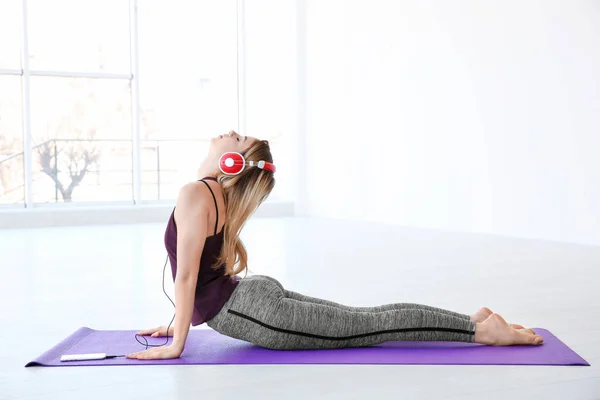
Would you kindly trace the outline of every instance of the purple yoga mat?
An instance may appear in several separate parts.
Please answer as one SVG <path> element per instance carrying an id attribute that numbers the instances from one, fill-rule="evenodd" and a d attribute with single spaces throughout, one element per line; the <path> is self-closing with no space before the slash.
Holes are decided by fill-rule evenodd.
<path id="1" fill-rule="evenodd" d="M 228 364 L 422 364 L 467 365 L 590 365 L 582 358 L 546 329 L 534 328 L 536 332 L 544 338 L 544 344 L 537 346 L 520 346 L 498 347 L 470 343 L 450 342 L 386 342 L 372 347 L 316 350 L 273 350 L 262 348 L 247 342 L 227 337 L 211 329 L 190 329 L 184 352 L 179 359 L 159 360 L 143 360 L 119 358 L 91 361 L 61 362 L 60 358 L 62 354 L 105 353 L 109 355 L 124 355 L 146 349 L 134 337 L 136 331 L 96 330 L 82 327 L 60 343 L 25 366 L 74 366 L 113 365 Z M 146 336 L 149 344 L 164 344 L 165 338 L 153 338 Z"/>

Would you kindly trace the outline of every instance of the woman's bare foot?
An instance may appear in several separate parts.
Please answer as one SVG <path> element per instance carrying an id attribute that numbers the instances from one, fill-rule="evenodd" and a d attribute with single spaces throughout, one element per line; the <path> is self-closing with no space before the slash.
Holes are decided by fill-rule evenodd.
<path id="1" fill-rule="evenodd" d="M 537 335 L 525 332 L 520 329 L 514 329 L 498 314 L 492 313 L 484 322 L 476 323 L 475 338 L 476 343 L 498 346 L 519 345 L 538 345 L 543 342 L 543 338 Z"/>
<path id="2" fill-rule="evenodd" d="M 482 307 L 469 317 L 472 322 L 479 323 L 484 322 L 489 316 L 493 314 L 493 311 L 486 307 Z M 516 330 L 520 330 L 525 333 L 534 334 L 535 336 L 535 331 L 531 329 L 525 328 L 524 326 L 517 324 L 509 324 L 510 327 Z"/>
<path id="3" fill-rule="evenodd" d="M 510 327 L 516 330 L 520 331 L 524 333 L 531 334 L 535 335 L 536 334 L 534 330 L 532 329 L 526 328 L 521 325 L 515 324 L 509 324 Z"/>
<path id="4" fill-rule="evenodd" d="M 480 323 L 484 321 L 492 314 L 493 314 L 492 310 L 486 307 L 480 307 L 475 313 L 470 316 L 471 321 L 476 323 Z"/>

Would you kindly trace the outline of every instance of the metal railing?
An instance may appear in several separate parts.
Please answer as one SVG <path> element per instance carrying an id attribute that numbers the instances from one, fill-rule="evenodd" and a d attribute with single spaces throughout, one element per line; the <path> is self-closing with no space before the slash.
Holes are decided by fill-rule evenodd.
<path id="1" fill-rule="evenodd" d="M 42 166 L 34 170 L 32 176 L 32 186 L 48 177 L 54 180 L 54 196 L 48 196 L 40 201 L 39 196 L 36 202 L 46 202 L 59 201 L 59 181 L 59 175 L 65 172 L 59 169 L 59 159 L 60 155 L 59 144 L 69 142 L 76 143 L 80 142 L 99 143 L 122 143 L 132 145 L 132 140 L 116 139 L 49 139 L 32 147 L 32 152 L 37 152 L 40 158 L 40 151 L 51 149 L 50 159 L 54 162 L 54 167 L 49 171 L 44 172 Z M 140 185 L 156 185 L 156 200 L 161 200 L 161 186 L 166 186 L 174 184 L 177 170 L 172 168 L 161 168 L 161 146 L 171 146 L 178 143 L 199 143 L 208 142 L 208 140 L 170 139 L 141 140 L 142 150 L 154 149 L 154 164 L 156 168 L 146 168 L 141 170 L 141 176 L 146 176 L 155 172 L 157 177 L 149 182 L 140 181 Z M 87 176 L 96 176 L 97 180 L 101 174 L 113 174 L 129 176 L 129 178 L 111 183 L 116 186 L 125 185 L 133 186 L 133 163 L 131 169 L 113 168 L 104 167 L 97 168 L 98 162 L 94 162 L 95 167 L 86 168 L 86 175 L 76 187 L 85 187 L 89 185 Z M 5 203 L 4 199 L 18 191 L 22 193 L 18 198 L 11 199 L 10 203 L 21 203 L 25 201 L 24 190 L 26 183 L 22 183 L 11 187 L 1 187 L 0 198 L 0 204 Z M 18 165 L 18 175 L 23 176 L 24 170 L 23 161 L 17 162 L 18 158 L 24 159 L 24 150 L 10 155 L 0 160 L 0 175 L 8 163 L 14 162 Z M 129 149 L 129 158 L 131 160 L 132 148 Z M 171 179 L 165 179 L 165 175 L 171 175 Z M 54 176 L 50 176 L 48 172 L 52 172 Z"/>

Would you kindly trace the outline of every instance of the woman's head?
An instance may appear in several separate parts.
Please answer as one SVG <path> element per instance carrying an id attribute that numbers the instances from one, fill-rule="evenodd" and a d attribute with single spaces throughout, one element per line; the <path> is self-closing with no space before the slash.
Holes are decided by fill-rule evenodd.
<path id="1" fill-rule="evenodd" d="M 236 175 L 227 175 L 220 172 L 216 176 L 224 191 L 227 214 L 227 220 L 224 230 L 224 244 L 215 268 L 225 263 L 227 275 L 235 275 L 247 268 L 247 254 L 244 246 L 239 237 L 240 232 L 248 218 L 252 215 L 273 190 L 275 183 L 274 173 L 255 167 L 246 166 L 242 172 Z M 273 163 L 273 159 L 268 141 L 239 135 L 233 131 L 228 134 L 211 140 L 211 152 L 219 157 L 226 152 L 239 152 L 248 161 L 264 161 Z"/>
<path id="2" fill-rule="evenodd" d="M 229 152 L 235 152 L 243 154 L 246 151 L 254 144 L 259 141 L 257 138 L 246 136 L 242 136 L 234 131 L 230 131 L 228 134 L 216 136 L 210 140 L 209 155 L 216 159 L 220 158 L 222 154 Z"/>

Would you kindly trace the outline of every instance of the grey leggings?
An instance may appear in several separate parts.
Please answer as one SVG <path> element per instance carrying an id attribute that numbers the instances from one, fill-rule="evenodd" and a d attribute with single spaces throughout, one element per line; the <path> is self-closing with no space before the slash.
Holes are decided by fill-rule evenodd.
<path id="1" fill-rule="evenodd" d="M 263 275 L 252 275 L 241 280 L 229 299 L 217 315 L 206 323 L 209 327 L 227 336 L 249 342 L 266 348 L 283 350 L 302 349 L 318 349 L 372 346 L 387 341 L 443 341 L 474 342 L 475 325 L 467 315 L 423 305 L 408 303 L 400 303 L 371 307 L 352 307 L 303 295 L 286 289 L 274 278 Z"/>

